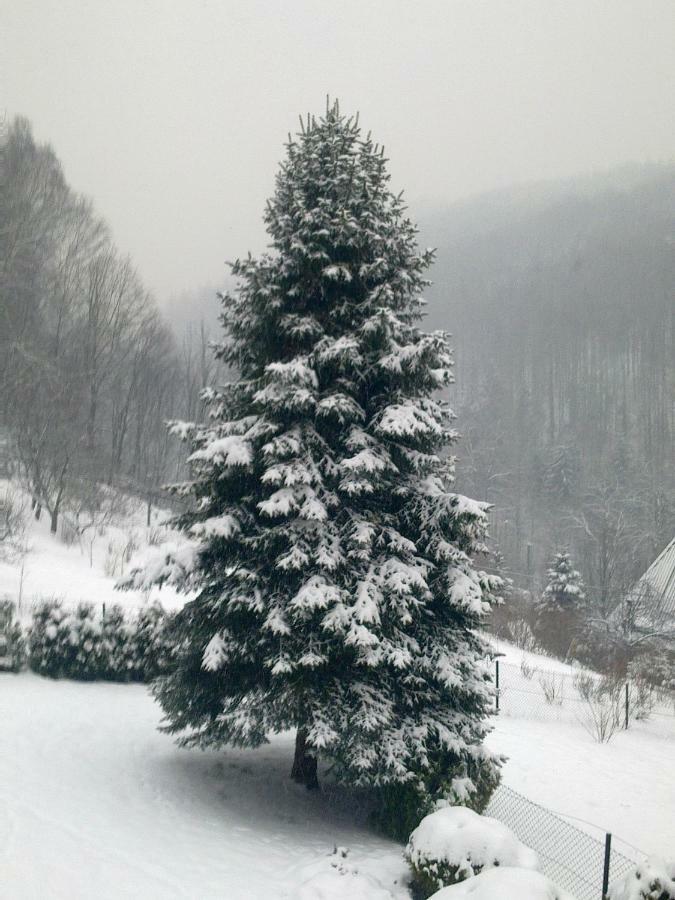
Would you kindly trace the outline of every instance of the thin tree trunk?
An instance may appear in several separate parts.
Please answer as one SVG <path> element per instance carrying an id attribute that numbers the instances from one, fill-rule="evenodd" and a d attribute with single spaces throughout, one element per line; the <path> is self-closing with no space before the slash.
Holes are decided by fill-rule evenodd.
<path id="1" fill-rule="evenodd" d="M 317 774 L 317 758 L 310 753 L 309 754 L 306 741 L 307 734 L 305 729 L 299 728 L 296 735 L 295 752 L 293 765 L 291 774 L 291 778 L 297 782 L 306 786 L 308 790 L 319 790 L 319 785 Z"/>

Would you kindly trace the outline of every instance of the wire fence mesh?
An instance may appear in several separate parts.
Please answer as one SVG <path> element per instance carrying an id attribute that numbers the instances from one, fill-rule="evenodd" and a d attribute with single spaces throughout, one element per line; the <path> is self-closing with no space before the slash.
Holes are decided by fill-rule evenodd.
<path id="1" fill-rule="evenodd" d="M 538 852 L 542 871 L 561 887 L 569 892 L 578 900 L 602 900 L 605 869 L 606 836 L 600 840 L 568 822 L 559 815 L 531 801 L 506 786 L 500 786 L 492 796 L 484 814 L 499 820 L 513 831 L 521 842 Z M 615 838 L 610 842 L 608 884 L 630 871 L 644 855 Z M 621 844 L 622 852 L 615 848 L 617 843 Z"/>
<path id="2" fill-rule="evenodd" d="M 675 723 L 675 702 L 673 696 L 665 692 L 646 691 L 644 687 L 632 682 L 618 683 L 601 692 L 593 691 L 603 680 L 596 674 L 581 670 L 573 674 L 560 670 L 542 668 L 528 663 L 525 656 L 520 666 L 497 659 L 495 663 L 495 711 L 504 715 L 534 720 L 564 722 L 583 726 L 595 735 L 598 730 L 613 730 L 629 727 L 634 721 L 654 717 Z"/>

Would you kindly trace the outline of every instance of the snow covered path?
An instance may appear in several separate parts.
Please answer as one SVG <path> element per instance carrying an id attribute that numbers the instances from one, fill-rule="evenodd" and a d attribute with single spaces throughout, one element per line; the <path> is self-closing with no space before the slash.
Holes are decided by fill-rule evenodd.
<path id="1" fill-rule="evenodd" d="M 258 751 L 199 752 L 178 749 L 170 737 L 156 732 L 159 710 L 142 686 L 54 682 L 29 674 L 0 676 L 0 896 L 17 900 L 100 900 L 128 898 L 261 899 L 269 898 L 362 896 L 348 887 L 361 888 L 361 880 L 337 875 L 328 858 L 335 845 L 350 847 L 348 864 L 383 886 L 370 897 L 409 897 L 400 880 L 407 874 L 400 847 L 357 827 L 354 813 L 338 810 L 322 796 L 310 795 L 287 778 L 292 755 L 291 736 L 284 736 Z M 328 893 L 297 893 L 303 882 L 318 872 Z"/>

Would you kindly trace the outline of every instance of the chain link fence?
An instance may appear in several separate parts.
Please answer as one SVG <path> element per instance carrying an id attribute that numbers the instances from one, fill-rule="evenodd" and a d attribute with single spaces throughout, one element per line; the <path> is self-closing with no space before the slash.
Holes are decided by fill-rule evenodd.
<path id="1" fill-rule="evenodd" d="M 634 720 L 655 717 L 675 725 L 675 706 L 672 696 L 645 689 L 642 685 L 631 682 L 607 684 L 605 690 L 598 690 L 603 682 L 600 676 L 581 670 L 575 674 L 553 669 L 544 669 L 529 663 L 525 657 L 520 666 L 499 659 L 495 660 L 495 711 L 508 716 L 533 720 L 562 722 L 581 725 L 602 740 L 608 739 L 609 733 L 622 728 L 628 728 Z"/>
<path id="2" fill-rule="evenodd" d="M 542 871 L 562 888 L 568 891 L 578 900 L 602 900 L 608 884 L 630 871 L 645 855 L 608 834 L 601 840 L 569 823 L 559 815 L 531 801 L 506 786 L 500 786 L 492 796 L 484 814 L 499 820 L 513 831 L 521 842 L 535 850 L 539 856 Z M 616 847 L 617 843 L 622 847 L 620 852 Z"/>

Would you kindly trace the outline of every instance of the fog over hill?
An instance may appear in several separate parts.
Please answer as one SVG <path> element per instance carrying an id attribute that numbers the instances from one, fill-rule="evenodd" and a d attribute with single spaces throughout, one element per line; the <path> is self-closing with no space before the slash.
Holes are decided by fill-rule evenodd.
<path id="1" fill-rule="evenodd" d="M 494 535 L 514 573 L 538 572 L 556 544 L 574 546 L 589 580 L 602 596 L 617 593 L 672 536 L 675 483 L 674 439 L 675 431 L 675 165 L 624 167 L 608 174 L 522 188 L 485 196 L 426 217 L 420 239 L 438 248 L 429 300 L 428 325 L 453 332 L 457 381 L 452 398 L 463 437 L 458 448 L 458 486 L 496 503 Z"/>

